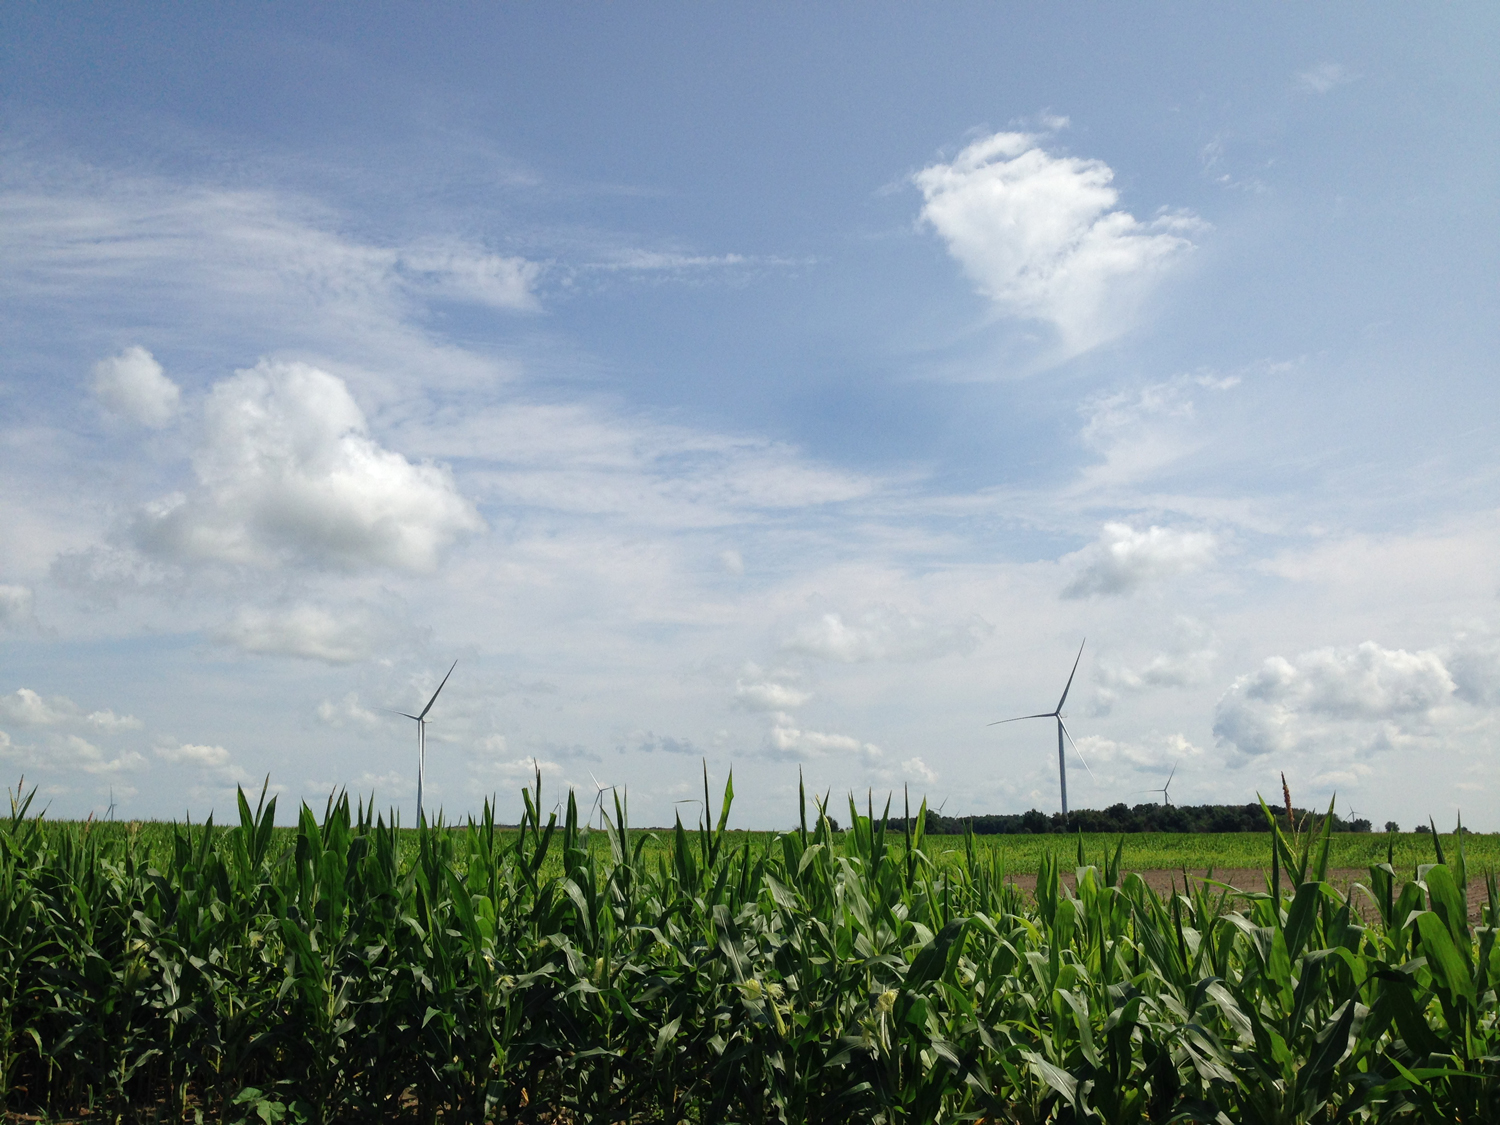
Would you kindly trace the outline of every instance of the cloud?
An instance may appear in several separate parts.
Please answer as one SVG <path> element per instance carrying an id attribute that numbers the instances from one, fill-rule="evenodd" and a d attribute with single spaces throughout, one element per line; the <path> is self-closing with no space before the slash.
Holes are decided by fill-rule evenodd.
<path id="1" fill-rule="evenodd" d="M 0 250 L 10 267 L 0 278 L 9 300 L 94 309 L 102 298 L 125 313 L 125 324 L 158 322 L 163 308 L 198 316 L 191 335 L 196 342 L 217 333 L 249 340 L 273 325 L 278 338 L 324 348 L 336 341 L 340 349 L 417 375 L 423 362 L 440 353 L 446 361 L 441 375 L 460 376 L 496 368 L 472 353 L 439 345 L 419 325 L 422 304 L 436 298 L 528 312 L 537 306 L 533 288 L 542 271 L 538 265 L 457 240 L 423 240 L 407 245 L 385 245 L 348 238 L 344 218 L 305 198 L 284 192 L 206 188 L 160 179 L 73 167 L 29 168 L 0 185 Z"/>
<path id="2" fill-rule="evenodd" d="M 1086 421 L 1079 435 L 1089 447 L 1107 449 L 1136 434 L 1147 420 L 1166 419 L 1192 419 L 1196 406 L 1189 395 L 1195 388 L 1223 392 L 1239 386 L 1242 380 L 1238 375 L 1220 376 L 1206 373 L 1180 376 L 1143 385 L 1089 396 L 1079 409 Z"/>
<path id="3" fill-rule="evenodd" d="M 132 346 L 125 349 L 120 355 L 102 360 L 94 366 L 93 392 L 105 408 L 112 413 L 151 428 L 160 428 L 168 424 L 178 412 L 180 403 L 180 388 L 164 374 L 161 366 L 144 347 Z"/>
<path id="4" fill-rule="evenodd" d="M 221 769 L 229 765 L 232 759 L 230 752 L 221 746 L 190 744 L 184 744 L 179 746 L 157 748 L 155 752 L 157 756 L 168 762 L 190 765 L 202 768 Z"/>
<path id="5" fill-rule="evenodd" d="M 1210 648 L 1184 653 L 1158 653 L 1145 664 L 1135 668 L 1119 666 L 1109 667 L 1101 666 L 1097 679 L 1105 688 L 1118 688 L 1137 692 L 1160 687 L 1189 687 L 1207 682 L 1217 653 Z"/>
<path id="6" fill-rule="evenodd" d="M 393 639 L 394 631 L 366 607 L 346 608 L 335 611 L 318 605 L 302 604 L 278 609 L 241 608 L 231 621 L 215 631 L 218 639 L 250 653 L 270 655 L 285 655 L 318 660 L 331 664 L 347 664 L 369 658 L 381 645 Z"/>
<path id="7" fill-rule="evenodd" d="M 884 754 L 879 747 L 847 735 L 806 730 L 797 727 L 795 717 L 779 712 L 774 717 L 773 725 L 768 738 L 771 756 L 788 759 L 811 759 L 837 754 L 858 754 L 869 760 L 878 760 Z"/>
<path id="8" fill-rule="evenodd" d="M 736 682 L 735 693 L 735 705 L 745 710 L 779 712 L 802 706 L 813 698 L 813 694 L 785 684 L 767 680 L 747 683 L 741 680 Z"/>
<path id="9" fill-rule="evenodd" d="M 341 379 L 303 363 L 265 361 L 216 385 L 205 402 L 205 438 L 194 462 L 199 487 L 160 500 L 140 512 L 134 527 L 136 542 L 149 553 L 177 560 L 214 560 L 270 567 L 298 560 L 346 570 L 377 566 L 420 572 L 434 570 L 441 551 L 459 535 L 483 527 L 474 506 L 457 492 L 448 470 L 431 463 L 414 464 L 370 438 L 364 416 Z"/>
<path id="10" fill-rule="evenodd" d="M 1166 650 L 1157 652 L 1144 662 L 1132 666 L 1115 659 L 1101 659 L 1096 667 L 1095 680 L 1112 698 L 1115 689 L 1138 693 L 1160 688 L 1183 688 L 1199 686 L 1208 682 L 1217 658 L 1212 631 L 1200 622 L 1180 615 L 1174 623 L 1175 638 Z"/>
<path id="11" fill-rule="evenodd" d="M 361 704 L 358 692 L 351 691 L 337 703 L 325 699 L 317 706 L 317 714 L 320 721 L 333 727 L 340 728 L 353 725 L 368 730 L 379 729 L 387 724 L 388 718 L 364 708 Z"/>
<path id="12" fill-rule="evenodd" d="M 162 761 L 195 770 L 201 781 L 193 790 L 201 794 L 207 789 L 218 788 L 227 789 L 234 786 L 248 787 L 256 780 L 235 761 L 230 751 L 220 745 L 194 744 L 157 746 L 153 752 Z"/>
<path id="13" fill-rule="evenodd" d="M 873 661 L 917 661 L 953 654 L 968 654 L 993 633 L 993 627 L 975 614 L 962 621 L 933 622 L 905 613 L 890 605 L 875 605 L 850 621 L 840 612 L 825 612 L 815 620 L 796 626 L 781 642 L 781 649 L 840 663 L 859 663 Z"/>
<path id="14" fill-rule="evenodd" d="M 1325 94 L 1337 87 L 1353 82 L 1355 77 L 1346 67 L 1334 62 L 1323 62 L 1297 74 L 1295 78 L 1295 87 L 1303 93 Z"/>
<path id="15" fill-rule="evenodd" d="M 1211 532 L 1183 531 L 1154 526 L 1140 532 L 1125 523 L 1105 523 L 1099 540 L 1089 547 L 1064 557 L 1063 563 L 1080 566 L 1078 572 L 1061 594 L 1068 599 L 1129 594 L 1148 584 L 1192 572 L 1213 562 L 1219 543 Z"/>
<path id="16" fill-rule="evenodd" d="M 1216 706 L 1213 733 L 1219 742 L 1236 753 L 1230 764 L 1241 764 L 1245 758 L 1290 752 L 1319 741 L 1346 744 L 1358 740 L 1371 750 L 1387 746 L 1455 694 L 1456 685 L 1438 652 L 1389 650 L 1369 640 L 1353 648 L 1323 648 L 1301 654 L 1292 661 L 1277 655 L 1266 660 L 1257 671 L 1238 677 Z M 1379 723 L 1383 729 L 1373 734 L 1357 728 Z M 1354 729 L 1337 730 L 1342 724 L 1355 724 Z"/>
<path id="17" fill-rule="evenodd" d="M 145 758 L 137 751 L 125 751 L 110 759 L 100 748 L 78 735 L 70 734 L 61 739 L 53 741 L 47 753 L 48 764 L 52 769 L 79 770 L 92 775 L 112 774 L 140 769 L 145 765 Z"/>
<path id="18" fill-rule="evenodd" d="M 17 585 L 0 584 L 0 630 L 18 631 L 36 627 L 33 592 L 29 587 Z"/>
<path id="19" fill-rule="evenodd" d="M 1187 235 L 1203 224 L 1187 213 L 1164 214 L 1144 224 L 1116 206 L 1119 194 L 1111 185 L 1114 173 L 1103 161 L 1051 155 L 1041 147 L 1042 137 L 1009 131 L 979 138 L 949 162 L 929 166 L 912 177 L 925 198 L 921 216 L 942 238 L 978 288 L 1007 314 L 1052 322 L 1070 355 L 1085 351 L 1129 330 L 1154 282 L 1193 248 Z"/>
<path id="20" fill-rule="evenodd" d="M 627 745 L 633 750 L 646 753 L 665 753 L 701 757 L 705 752 L 689 739 L 655 734 L 650 731 L 639 731 L 633 733 L 620 748 L 625 749 Z"/>
<path id="21" fill-rule="evenodd" d="M 901 773 L 904 778 L 924 784 L 934 784 L 938 779 L 938 774 L 928 766 L 920 756 L 915 756 L 901 762 Z"/>
<path id="22" fill-rule="evenodd" d="M 32 689 L 22 688 L 10 695 L 0 697 L 0 719 L 25 727 L 88 727 L 106 732 L 142 729 L 143 723 L 131 715 L 119 716 L 107 709 L 85 713 L 80 706 L 65 696 L 55 696 L 45 699 Z"/>
<path id="23" fill-rule="evenodd" d="M 526 311 L 539 307 L 533 291 L 542 267 L 525 259 L 478 252 L 470 247 L 434 245 L 414 247 L 401 252 L 395 262 L 396 273 L 413 291 L 430 296 L 484 305 L 495 309 Z"/>
<path id="24" fill-rule="evenodd" d="M 1152 771 L 1168 769 L 1182 762 L 1187 762 L 1203 757 L 1206 752 L 1180 733 L 1161 735 L 1153 731 L 1145 738 L 1134 740 L 1115 740 L 1100 736 L 1084 736 L 1077 740 L 1078 748 L 1085 758 L 1094 765 L 1105 766 L 1118 765 L 1139 771 Z"/>
<path id="25" fill-rule="evenodd" d="M 1458 698 L 1475 706 L 1488 707 L 1500 706 L 1500 638 L 1481 635 L 1460 637 L 1448 651 L 1445 662 L 1455 686 L 1455 692 Z"/>
<path id="26" fill-rule="evenodd" d="M 92 775 L 105 775 L 137 770 L 146 764 L 142 754 L 132 750 L 122 752 L 111 758 L 98 746 L 76 733 L 49 732 L 43 735 L 40 744 L 18 744 L 7 732 L 0 731 L 0 758 L 19 763 L 23 770 L 65 775 L 72 775 L 80 772 Z"/>

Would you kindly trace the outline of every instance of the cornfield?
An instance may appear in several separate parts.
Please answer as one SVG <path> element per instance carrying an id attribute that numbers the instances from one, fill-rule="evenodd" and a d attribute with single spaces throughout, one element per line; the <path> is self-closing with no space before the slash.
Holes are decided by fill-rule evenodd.
<path id="1" fill-rule="evenodd" d="M 885 815 L 849 802 L 848 831 L 834 832 L 823 801 L 802 801 L 796 830 L 727 845 L 732 778 L 716 815 L 657 841 L 631 829 L 619 798 L 591 842 L 573 798 L 545 817 L 539 778 L 518 832 L 498 832 L 492 807 L 462 826 L 419 825 L 415 849 L 403 853 L 395 824 L 345 795 L 329 800 L 321 820 L 304 804 L 293 835 L 274 834 L 275 800 L 239 798 L 237 827 L 174 829 L 170 854 L 146 861 L 131 835 L 44 824 L 19 791 L 0 827 L 0 1109 L 53 1119 L 278 1121 L 787 1122 L 1500 1122 L 1498 894 L 1491 874 L 1482 925 L 1469 925 L 1463 842 L 1410 873 L 1377 862 L 1349 900 L 1327 881 L 1330 832 L 1282 833 L 1269 813 L 1270 874 L 1263 889 L 1237 890 L 1200 881 L 1164 897 L 1121 868 L 1121 846 L 1089 863 L 1080 838 L 1073 888 L 1063 882 L 1058 858 L 1042 855 L 1034 898 L 1015 889 L 993 849 L 929 850 L 922 809 L 893 832 Z"/>

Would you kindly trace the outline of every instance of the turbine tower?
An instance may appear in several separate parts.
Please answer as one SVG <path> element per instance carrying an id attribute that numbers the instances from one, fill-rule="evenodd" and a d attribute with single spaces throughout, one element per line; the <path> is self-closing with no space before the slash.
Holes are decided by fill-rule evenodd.
<path id="1" fill-rule="evenodd" d="M 1071 743 L 1091 776 L 1092 772 L 1065 725 L 1062 716 L 1062 710 L 1075 675 L 1083 648 L 1082 643 L 1057 707 L 1052 712 L 1040 713 L 1016 717 L 987 724 L 992 726 L 1035 718 L 1052 718 L 1056 720 L 1058 735 L 1058 758 L 1062 813 L 1066 817 L 1068 810 L 1065 759 L 1065 739 Z"/>
<path id="2" fill-rule="evenodd" d="M 423 813 L 423 795 L 425 776 L 425 735 L 426 717 L 456 666 L 456 659 L 453 664 L 426 705 L 418 715 L 392 710 L 391 713 L 415 720 L 417 724 L 418 738 L 418 776 L 417 799 L 417 823 L 421 824 Z"/>

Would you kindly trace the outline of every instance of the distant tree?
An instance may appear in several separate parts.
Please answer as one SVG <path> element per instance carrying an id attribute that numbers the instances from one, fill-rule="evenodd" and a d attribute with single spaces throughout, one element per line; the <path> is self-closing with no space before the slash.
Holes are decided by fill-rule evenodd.
<path id="1" fill-rule="evenodd" d="M 1401 831 L 1398 822 L 1393 820 L 1389 820 L 1384 824 L 1385 831 L 1393 833 Z"/>
<path id="2" fill-rule="evenodd" d="M 1418 824 L 1415 830 L 1417 833 L 1428 834 L 1430 830 L 1428 825 Z"/>
<path id="3" fill-rule="evenodd" d="M 1348 827 L 1350 831 L 1354 832 L 1369 833 L 1372 829 L 1372 825 L 1371 821 L 1365 818 L 1357 818 L 1349 822 Z"/>

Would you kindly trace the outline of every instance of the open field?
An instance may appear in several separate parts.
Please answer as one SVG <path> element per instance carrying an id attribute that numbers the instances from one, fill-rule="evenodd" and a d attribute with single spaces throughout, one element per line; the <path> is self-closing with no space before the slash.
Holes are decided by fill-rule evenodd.
<path id="1" fill-rule="evenodd" d="M 340 802 L 285 829 L 244 801 L 233 829 L 50 824 L 18 814 L 0 821 L 0 1113 L 75 1118 L 86 1110 L 112 1120 L 583 1122 L 981 1122 L 1322 1121 L 1500 1121 L 1499 890 L 1483 868 L 1481 837 L 1444 851 L 1447 864 L 1367 869 L 1368 899 L 1348 902 L 1331 868 L 1337 838 L 1328 833 L 1253 837 L 1275 858 L 1274 896 L 1244 867 L 1245 894 L 1231 899 L 1196 880 L 1183 890 L 1128 871 L 1128 838 L 1084 838 L 1053 837 L 907 837 L 857 814 L 842 833 L 815 815 L 786 834 L 727 832 L 729 788 L 714 823 L 670 832 L 634 833 L 618 821 L 586 833 L 571 796 L 550 816 L 538 791 L 520 828 L 504 830 L 487 815 L 461 828 L 398 832 Z M 1202 836 L 1181 839 L 1174 860 L 1190 847 L 1232 849 Z M 1149 863 L 1163 844 L 1150 840 L 1134 856 Z M 1467 917 L 1478 890 L 1482 925 Z"/>
<path id="2" fill-rule="evenodd" d="M 1264 870 L 1271 852 L 1271 834 L 1266 833 L 1183 833 L 1081 834 L 1083 853 L 1094 862 L 1122 845 L 1122 869 L 1137 872 Z M 1331 836 L 1329 863 L 1332 870 L 1364 872 L 1370 865 L 1387 861 L 1388 850 L 1396 870 L 1413 873 L 1418 865 L 1437 861 L 1437 850 L 1431 833 L 1336 833 Z M 1009 875 L 1033 876 L 1045 855 L 1057 858 L 1067 870 L 1075 862 L 1081 836 L 1053 834 L 975 836 L 974 845 L 995 859 Z M 194 840 L 202 826 L 176 826 L 170 822 L 93 823 L 90 830 L 102 840 L 123 841 L 129 838 L 150 862 L 159 862 L 172 853 L 174 829 Z M 1500 834 L 1464 833 L 1463 846 L 1469 866 L 1476 872 L 1500 871 Z M 757 857 L 773 847 L 781 832 L 725 830 L 725 846 L 737 850 L 746 847 Z M 963 835 L 925 835 L 922 849 L 936 861 L 964 850 Z M 670 852 L 672 828 L 640 829 L 646 859 Z M 582 830 L 580 842 L 602 863 L 610 863 L 609 836 L 600 830 Z M 407 861 L 416 853 L 418 831 L 404 828 L 396 834 L 399 855 Z M 295 827 L 281 826 L 272 831 L 278 846 L 290 848 L 296 837 Z M 1435 837 L 1445 854 L 1456 854 L 1460 843 L 1456 833 L 1444 832 Z M 81 822 L 43 822 L 70 833 L 82 828 Z M 517 838 L 517 828 L 499 828 L 496 835 L 511 842 Z M 891 845 L 898 850 L 904 845 L 900 832 L 892 830 Z M 462 824 L 449 829 L 461 833 Z"/>

